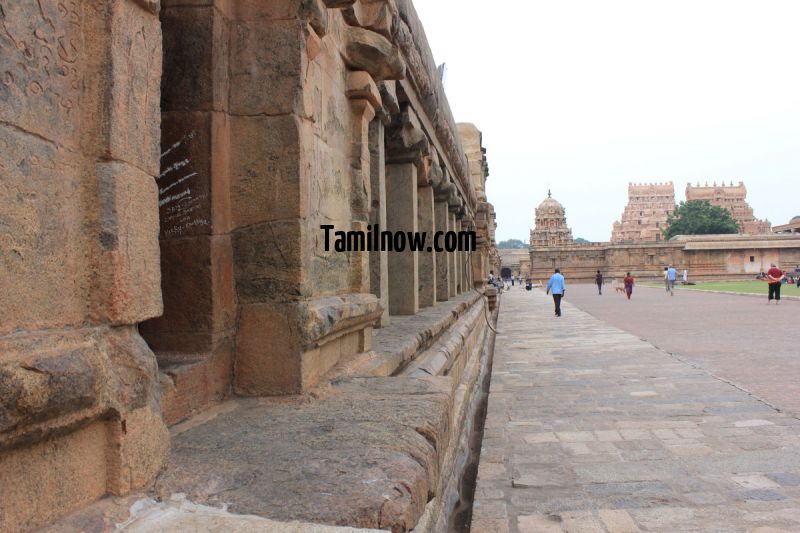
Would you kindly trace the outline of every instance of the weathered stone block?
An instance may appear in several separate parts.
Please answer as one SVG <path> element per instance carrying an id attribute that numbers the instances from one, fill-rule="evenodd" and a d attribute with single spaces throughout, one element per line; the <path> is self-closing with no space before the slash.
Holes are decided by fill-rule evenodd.
<path id="1" fill-rule="evenodd" d="M 234 227 L 242 227 L 274 220 L 304 217 L 308 212 L 308 183 L 303 175 L 304 161 L 302 137 L 305 133 L 299 121 L 291 116 L 264 116 L 242 117 L 231 117 L 230 143 L 231 149 L 231 202 Z"/>
<path id="2" fill-rule="evenodd" d="M 229 160 L 229 133 L 230 125 L 228 115 L 218 112 L 206 112 L 176 111 L 163 114 L 161 173 L 158 179 L 161 232 L 161 238 L 172 238 L 190 235 L 217 234 L 229 232 L 231 226 Z"/>
<path id="3" fill-rule="evenodd" d="M 231 388 L 233 372 L 233 337 L 224 337 L 215 347 L 212 352 L 196 362 L 161 366 L 162 372 L 162 409 L 166 425 L 172 425 L 178 423 L 228 395 Z"/>
<path id="4" fill-rule="evenodd" d="M 236 373 L 234 379 L 234 391 L 238 394 L 246 396 L 263 396 L 300 393 L 302 389 L 302 378 L 299 339 L 299 326 L 292 311 L 292 304 L 247 304 L 241 306 L 235 358 Z"/>
<path id="5" fill-rule="evenodd" d="M 110 158 L 127 162 L 152 175 L 157 175 L 159 165 L 160 107 L 152 103 L 159 101 L 162 64 L 162 35 L 158 19 L 129 0 L 113 0 L 111 4 L 110 77 L 108 84 L 109 97 L 108 106 L 108 129 L 106 141 Z"/>
<path id="6" fill-rule="evenodd" d="M 305 28 L 307 23 L 298 17 L 284 20 L 255 20 L 236 23 L 233 29 L 231 40 L 230 84 L 237 89 L 231 93 L 230 100 L 231 112 L 240 115 L 266 114 L 270 115 L 294 113 L 304 117 L 303 98 L 305 72 L 303 59 L 306 40 Z"/>
<path id="7" fill-rule="evenodd" d="M 108 52 L 104 45 L 107 31 L 105 27 L 106 10 L 102 8 L 98 10 L 82 9 L 79 2 L 63 3 L 43 3 L 30 0 L 2 1 L 3 25 L 4 30 L 0 38 L 0 71 L 2 75 L 0 86 L 0 121 L 11 124 L 72 149 L 79 149 L 82 139 L 96 151 L 102 140 L 98 120 L 104 97 L 104 87 L 108 75 L 103 68 Z"/>
<path id="8" fill-rule="evenodd" d="M 215 236 L 201 236 L 162 240 L 161 245 L 163 271 L 164 315 L 144 323 L 139 327 L 152 348 L 158 352 L 204 353 L 211 350 L 219 333 L 234 327 L 236 317 L 233 272 L 233 254 L 230 235 Z"/>
<path id="9" fill-rule="evenodd" d="M 114 324 L 130 324 L 160 315 L 163 309 L 160 292 L 161 281 L 158 242 L 157 188 L 152 177 L 127 164 L 114 162 L 96 164 L 96 174 L 99 182 L 100 218 L 100 242 L 104 263 L 110 270 L 107 278 L 111 283 L 106 313 L 109 321 Z"/>
<path id="10" fill-rule="evenodd" d="M 230 24 L 209 1 L 207 6 L 188 7 L 185 3 L 164 10 L 161 16 L 164 39 L 164 73 L 162 79 L 162 107 L 163 111 L 185 110 L 227 110 L 230 86 L 228 73 L 229 63 Z"/>
<path id="11" fill-rule="evenodd" d="M 109 449 L 109 466 L 108 491 L 116 495 L 125 495 L 144 486 L 156 476 L 166 456 L 169 445 L 169 434 L 163 420 L 161 411 L 157 404 L 146 406 L 124 414 L 120 419 L 111 421 Z"/>
<path id="12" fill-rule="evenodd" d="M 88 338 L 66 343 L 63 339 L 51 339 L 51 348 L 43 353 L 27 353 L 30 345 L 23 343 L 0 342 L 3 352 L 3 360 L 0 364 L 0 436 L 0 446 L 11 443 L 11 434 L 20 435 L 24 427 L 95 407 L 98 403 L 97 392 L 100 387 L 100 370 L 95 363 L 95 347 Z"/>
<path id="13" fill-rule="evenodd" d="M 249 226 L 233 233 L 233 242 L 236 288 L 240 303 L 273 302 L 297 301 L 302 295 L 301 283 L 310 281 L 303 277 L 301 257 L 301 235 L 303 224 L 301 220 L 286 220 Z"/>
<path id="14" fill-rule="evenodd" d="M 79 203 L 75 201 L 82 192 L 79 176 L 92 174 L 93 170 L 89 161 L 40 138 L 0 124 L 0 204 L 2 211 L 3 226 L 12 230 L 0 232 L 0 294 L 0 336 L 18 330 L 75 325 L 82 323 L 88 315 L 85 302 L 89 294 L 93 269 L 87 259 L 90 247 L 89 238 L 84 232 L 83 214 Z"/>
<path id="15" fill-rule="evenodd" d="M 23 531 L 47 524 L 64 513 L 85 505 L 107 493 L 107 423 L 99 421 L 59 439 L 47 440 L 28 447 L 23 447 L 0 453 L 0 470 L 3 474 L 3 488 L 0 494 L 3 511 L 0 515 L 0 531 Z"/>

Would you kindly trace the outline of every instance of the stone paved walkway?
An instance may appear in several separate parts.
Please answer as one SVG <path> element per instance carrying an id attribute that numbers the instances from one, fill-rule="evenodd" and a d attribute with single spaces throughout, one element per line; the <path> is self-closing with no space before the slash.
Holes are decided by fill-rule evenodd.
<path id="1" fill-rule="evenodd" d="M 630 303 L 607 286 L 602 297 L 598 296 L 594 285 L 573 285 L 568 290 L 569 301 L 596 317 L 646 340 L 654 345 L 702 367 L 715 375 L 733 382 L 782 410 L 800 416 L 800 302 L 796 300 L 784 300 L 779 306 L 767 304 L 766 288 L 762 296 L 720 294 L 677 289 L 675 297 L 668 296 L 663 288 L 636 287 Z"/>
<path id="2" fill-rule="evenodd" d="M 485 433 L 480 462 L 472 531 L 478 533 L 501 532 L 597 532 L 658 531 L 751 532 L 800 531 L 800 421 L 776 410 L 739 389 L 669 355 L 650 344 L 597 319 L 565 301 L 563 318 L 552 317 L 552 301 L 540 291 L 513 291 L 503 295 Z"/>

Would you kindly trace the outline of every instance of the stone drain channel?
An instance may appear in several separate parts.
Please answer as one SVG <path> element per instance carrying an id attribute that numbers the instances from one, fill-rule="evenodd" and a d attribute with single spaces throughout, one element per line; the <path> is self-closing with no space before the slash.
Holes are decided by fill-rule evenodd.
<path id="1" fill-rule="evenodd" d="M 476 394 L 471 409 L 473 416 L 469 421 L 467 445 L 459 462 L 460 476 L 458 487 L 458 498 L 449 514 L 448 525 L 448 533 L 469 533 L 472 517 L 473 505 L 477 481 L 477 477 L 485 424 L 491 380 L 496 332 L 490 328 L 488 332 L 481 357 L 485 359 L 482 365 L 482 374 L 479 378 L 480 392 Z M 497 325 L 497 309 L 491 318 Z"/>

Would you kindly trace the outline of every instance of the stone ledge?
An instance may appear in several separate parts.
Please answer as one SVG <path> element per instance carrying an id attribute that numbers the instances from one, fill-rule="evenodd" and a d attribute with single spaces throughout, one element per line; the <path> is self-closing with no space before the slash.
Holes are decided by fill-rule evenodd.
<path id="1" fill-rule="evenodd" d="M 156 483 L 155 493 L 165 500 L 177 493 L 185 494 L 194 503 L 219 507 L 226 505 L 232 513 L 256 515 L 278 520 L 296 520 L 407 531 L 413 528 L 439 483 L 440 455 L 448 448 L 453 398 L 450 378 L 352 378 L 335 383 L 325 398 L 313 402 L 297 398 L 285 401 L 248 399 L 234 401 L 232 409 L 174 436 L 172 450 L 166 466 Z"/>
<path id="2" fill-rule="evenodd" d="M 373 335 L 372 351 L 360 354 L 340 363 L 331 373 L 330 378 L 334 379 L 338 376 L 389 376 L 394 374 L 402 367 L 421 353 L 429 348 L 455 323 L 470 310 L 484 296 L 474 291 L 470 291 L 445 302 L 439 303 L 432 307 L 424 309 L 412 316 L 392 316 L 389 326 L 374 330 Z"/>

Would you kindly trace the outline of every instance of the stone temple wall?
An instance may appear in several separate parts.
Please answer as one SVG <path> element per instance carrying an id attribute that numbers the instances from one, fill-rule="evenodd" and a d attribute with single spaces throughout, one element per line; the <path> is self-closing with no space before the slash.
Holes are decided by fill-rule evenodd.
<path id="1" fill-rule="evenodd" d="M 106 493 L 123 494 L 142 486 L 158 471 L 169 441 L 160 410 L 156 360 L 135 325 L 162 312 L 158 250 L 157 177 L 159 170 L 159 86 L 161 67 L 161 30 L 152 2 L 130 0 L 43 2 L 31 0 L 1 0 L 0 5 L 0 197 L 0 399 L 0 531 L 36 526 Z"/>
<path id="2" fill-rule="evenodd" d="M 488 168 L 477 127 L 455 124 L 419 20 L 408 0 L 102 0 L 51 2 L 0 0 L 0 199 L 0 263 L 0 441 L 0 530 L 22 530 L 44 524 L 105 494 L 125 494 L 151 481 L 169 448 L 166 428 L 228 397 L 306 394 L 341 372 L 342 365 L 371 353 L 373 330 L 483 287 L 489 269 L 500 267 L 494 241 L 495 213 L 484 192 Z M 323 223 L 347 231 L 378 224 L 383 229 L 409 231 L 476 230 L 478 250 L 472 253 L 325 252 Z M 486 305 L 482 298 L 469 300 L 475 309 Z M 481 350 L 464 354 L 474 364 Z"/>
<path id="3" fill-rule="evenodd" d="M 787 270 L 793 270 L 800 266 L 800 238 L 789 236 L 767 236 L 712 235 L 708 236 L 681 236 L 663 243 L 624 244 L 602 243 L 536 250 L 531 251 L 534 280 L 546 280 L 552 273 L 554 268 L 559 268 L 571 282 L 589 283 L 594 281 L 597 268 L 602 271 L 607 281 L 622 278 L 628 270 L 636 277 L 660 281 L 663 277 L 663 268 L 671 264 L 681 271 L 688 269 L 691 280 L 721 280 L 752 279 L 759 273 L 767 270 L 772 262 Z"/>

